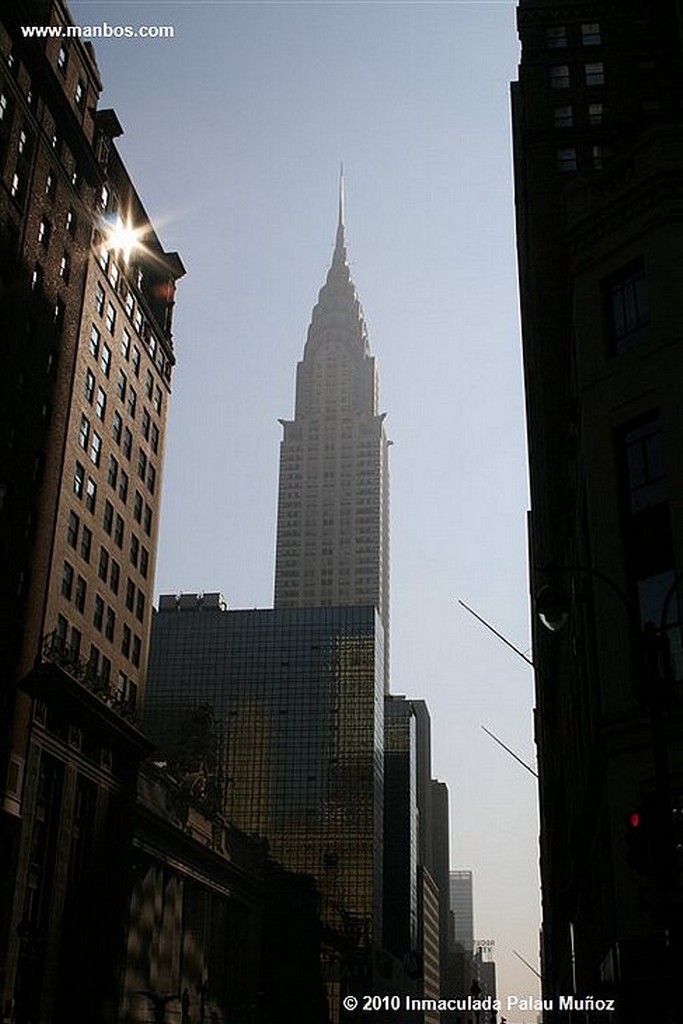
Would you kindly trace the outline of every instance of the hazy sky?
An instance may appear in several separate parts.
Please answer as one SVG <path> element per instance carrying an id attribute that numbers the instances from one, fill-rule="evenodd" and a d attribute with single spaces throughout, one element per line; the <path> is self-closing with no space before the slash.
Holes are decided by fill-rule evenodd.
<path id="1" fill-rule="evenodd" d="M 280 426 L 276 420 L 293 414 L 295 364 L 301 357 L 310 315 L 329 265 L 335 236 L 339 164 L 345 164 L 348 253 L 381 375 L 381 401 L 391 439 L 392 691 L 426 698 L 432 715 L 434 773 L 450 786 L 452 866 L 475 871 L 475 936 L 495 940 L 501 992 L 538 992 L 534 976 L 511 952 L 516 949 L 537 967 L 538 914 L 536 793 L 533 778 L 480 730 L 483 724 L 532 763 L 532 675 L 522 662 L 456 604 L 462 597 L 522 649 L 528 648 L 525 515 L 528 502 L 516 278 L 508 84 L 516 75 L 518 53 L 514 2 L 163 2 L 87 1 L 70 4 L 80 24 L 174 25 L 174 40 L 99 40 L 96 49 L 105 87 L 101 105 L 114 107 L 126 131 L 119 147 L 165 247 L 178 250 L 189 272 L 179 287 L 175 327 L 177 359 L 166 462 L 157 592 L 222 590 L 232 607 L 271 606 Z M 505 1014 L 510 1021 L 536 1021 L 530 1012 Z"/>

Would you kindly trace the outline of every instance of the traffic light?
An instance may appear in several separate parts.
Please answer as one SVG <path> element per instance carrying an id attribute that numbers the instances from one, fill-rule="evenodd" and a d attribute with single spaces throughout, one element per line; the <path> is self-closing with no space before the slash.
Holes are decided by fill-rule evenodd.
<path id="1" fill-rule="evenodd" d="M 631 867 L 641 874 L 650 874 L 652 870 L 652 830 L 653 822 L 650 808 L 645 805 L 641 805 L 628 813 L 626 817 L 626 858 Z"/>

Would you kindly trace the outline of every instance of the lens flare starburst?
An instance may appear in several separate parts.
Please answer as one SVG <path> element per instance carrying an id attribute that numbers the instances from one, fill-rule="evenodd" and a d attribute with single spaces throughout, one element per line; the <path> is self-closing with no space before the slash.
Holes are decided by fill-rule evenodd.
<path id="1" fill-rule="evenodd" d="M 104 237 L 104 248 L 109 251 L 121 256 L 125 263 L 129 262 L 133 252 L 141 247 L 141 240 L 145 228 L 134 227 L 129 218 L 123 218 L 118 214 L 113 218 L 109 219 L 105 222 Z"/>

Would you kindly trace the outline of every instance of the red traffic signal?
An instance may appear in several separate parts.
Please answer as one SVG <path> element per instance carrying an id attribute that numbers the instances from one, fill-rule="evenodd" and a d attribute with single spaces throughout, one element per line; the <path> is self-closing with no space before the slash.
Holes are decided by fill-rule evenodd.
<path id="1" fill-rule="evenodd" d="M 642 874 L 649 874 L 652 870 L 652 817 L 643 806 L 629 812 L 626 816 L 626 860 L 634 870 Z"/>

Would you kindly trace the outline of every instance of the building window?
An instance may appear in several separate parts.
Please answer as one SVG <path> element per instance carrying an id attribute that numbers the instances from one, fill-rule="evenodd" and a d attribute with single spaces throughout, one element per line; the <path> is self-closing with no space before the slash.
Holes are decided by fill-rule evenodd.
<path id="1" fill-rule="evenodd" d="M 59 273 L 60 278 L 64 280 L 65 284 L 69 284 L 70 274 L 70 259 L 68 253 L 64 252 L 60 260 Z"/>
<path id="2" fill-rule="evenodd" d="M 83 526 L 81 537 L 81 556 L 86 563 L 89 563 L 92 543 L 92 532 L 88 527 Z"/>
<path id="3" fill-rule="evenodd" d="M 137 472 L 139 477 L 144 481 L 146 476 L 147 466 L 147 458 L 146 454 L 141 447 L 138 454 L 138 461 Z"/>
<path id="4" fill-rule="evenodd" d="M 68 61 L 68 53 L 64 45 L 60 45 L 60 47 L 57 56 L 57 66 L 63 76 L 65 75 Z"/>
<path id="5" fill-rule="evenodd" d="M 117 389 L 119 398 L 122 403 L 125 402 L 127 383 L 127 379 L 125 373 L 121 369 L 118 376 Z"/>
<path id="6" fill-rule="evenodd" d="M 145 604 L 145 597 L 142 591 L 138 589 L 136 599 L 136 607 L 135 614 L 137 619 L 142 622 L 144 618 Z"/>
<path id="7" fill-rule="evenodd" d="M 597 21 L 592 23 L 583 23 L 581 26 L 581 37 L 582 45 L 587 46 L 592 46 L 601 45 L 602 42 L 601 35 L 600 25 Z"/>
<path id="8" fill-rule="evenodd" d="M 46 179 L 45 190 L 45 194 L 50 198 L 54 198 L 56 190 L 56 177 L 53 171 L 51 169 L 47 174 Z"/>
<path id="9" fill-rule="evenodd" d="M 130 356 L 131 338 L 130 332 L 125 327 L 122 332 L 121 351 L 121 355 L 127 362 Z"/>
<path id="10" fill-rule="evenodd" d="M 122 448 L 123 453 L 126 459 L 130 461 L 132 449 L 132 434 L 129 428 L 127 426 L 124 430 Z"/>
<path id="11" fill-rule="evenodd" d="M 121 468 L 119 488 L 119 497 L 123 504 L 126 504 L 128 493 L 129 479 L 126 471 Z"/>
<path id="12" fill-rule="evenodd" d="M 65 225 L 66 231 L 73 237 L 75 234 L 77 221 L 74 210 L 70 208 L 67 212 L 65 219 Z"/>
<path id="13" fill-rule="evenodd" d="M 567 106 L 555 107 L 554 110 L 554 128 L 565 128 L 572 127 L 574 123 L 573 114 L 573 109 L 571 105 L 565 105 Z"/>
<path id="14" fill-rule="evenodd" d="M 551 87 L 556 90 L 563 89 L 568 89 L 570 86 L 570 74 L 568 65 L 557 65 L 550 68 L 550 77 Z"/>
<path id="15" fill-rule="evenodd" d="M 109 555 L 107 550 L 103 547 L 101 547 L 98 568 L 98 577 L 104 582 L 106 582 L 108 577 L 109 563 Z"/>
<path id="16" fill-rule="evenodd" d="M 90 336 L 89 347 L 90 352 L 96 360 L 98 357 L 100 345 L 100 333 L 98 329 L 95 325 L 92 325 Z"/>
<path id="17" fill-rule="evenodd" d="M 84 490 L 85 474 L 85 468 L 78 462 L 75 463 L 73 490 L 77 497 L 82 498 Z"/>
<path id="18" fill-rule="evenodd" d="M 130 548 L 130 561 L 132 565 L 138 567 L 140 545 L 138 537 L 132 533 L 131 537 Z"/>
<path id="19" fill-rule="evenodd" d="M 132 386 L 129 388 L 128 407 L 128 413 L 134 420 L 136 413 L 137 395 L 135 390 Z"/>
<path id="20" fill-rule="evenodd" d="M 69 515 L 67 527 L 67 542 L 71 547 L 75 549 L 77 545 L 79 533 L 80 523 L 79 517 L 75 512 L 71 511 Z"/>
<path id="21" fill-rule="evenodd" d="M 113 524 L 113 519 L 114 511 L 113 506 L 109 500 L 106 500 L 105 503 L 103 517 L 103 530 L 109 535 L 111 535 Z"/>
<path id="22" fill-rule="evenodd" d="M 88 403 L 92 405 L 93 404 L 96 381 L 94 373 L 89 368 L 86 372 L 84 391 L 85 398 Z"/>
<path id="23" fill-rule="evenodd" d="M 108 483 L 111 488 L 115 489 L 117 485 L 119 465 L 115 455 L 110 455 L 108 469 Z"/>
<path id="24" fill-rule="evenodd" d="M 94 601 L 93 626 L 99 631 L 101 632 L 104 618 L 104 602 L 100 595 L 96 593 Z"/>
<path id="25" fill-rule="evenodd" d="M 75 663 L 79 657 L 82 637 L 80 631 L 75 626 L 71 626 L 71 632 L 69 649 L 70 656 Z"/>
<path id="26" fill-rule="evenodd" d="M 604 282 L 603 287 L 607 310 L 607 316 L 611 350 L 617 354 L 647 338 L 650 319 L 649 306 L 644 265 L 644 261 L 640 259 L 628 265 Z"/>
<path id="27" fill-rule="evenodd" d="M 50 221 L 46 218 L 42 218 L 39 224 L 38 235 L 38 243 L 46 248 L 49 244 L 51 233 L 51 226 Z"/>
<path id="28" fill-rule="evenodd" d="M 149 440 L 151 421 L 150 415 L 147 409 L 143 408 L 141 427 L 142 433 L 145 439 L 145 440 Z"/>
<path id="29" fill-rule="evenodd" d="M 100 366 L 104 374 L 108 379 L 110 374 L 112 354 L 110 348 L 105 344 L 102 348 L 102 353 Z"/>
<path id="30" fill-rule="evenodd" d="M 156 470 L 153 464 L 151 462 L 148 467 L 147 482 L 147 486 L 150 492 L 150 493 L 154 494 L 156 486 Z"/>
<path id="31" fill-rule="evenodd" d="M 89 441 L 90 429 L 90 424 L 88 419 L 82 414 L 79 432 L 79 445 L 82 449 L 87 450 Z"/>
<path id="32" fill-rule="evenodd" d="M 61 593 L 67 600 L 71 600 L 73 586 L 74 572 L 73 568 L 66 560 L 63 565 L 63 571 L 61 587 Z"/>
<path id="33" fill-rule="evenodd" d="M 127 610 L 133 611 L 135 602 L 135 586 L 130 577 L 127 581 L 125 602 Z"/>
<path id="34" fill-rule="evenodd" d="M 110 584 L 110 588 L 115 595 L 118 595 L 120 580 L 120 567 L 117 561 L 113 559 L 111 561 Z"/>
<path id="35" fill-rule="evenodd" d="M 119 549 L 123 548 L 124 530 L 124 522 L 122 517 L 118 514 L 116 516 L 113 536 L 114 542 Z"/>
<path id="36" fill-rule="evenodd" d="M 156 454 L 158 453 L 159 441 L 159 430 L 156 424 L 152 424 L 151 433 L 151 445 L 152 451 Z"/>
<path id="37" fill-rule="evenodd" d="M 131 646 L 131 630 L 128 626 L 124 624 L 122 632 L 122 637 L 121 652 L 125 657 L 129 657 Z"/>
<path id="38" fill-rule="evenodd" d="M 557 150 L 556 154 L 557 166 L 558 170 L 563 173 L 577 171 L 577 155 L 575 147 L 565 149 Z"/>
<path id="39" fill-rule="evenodd" d="M 85 83 L 79 78 L 74 91 L 74 99 L 76 106 L 80 109 L 84 108 L 86 95 L 85 88 Z"/>
<path id="40" fill-rule="evenodd" d="M 144 521 L 143 528 L 145 533 L 149 536 L 151 535 L 152 525 L 152 517 L 153 515 L 152 510 L 149 505 L 145 504 L 144 515 Z"/>
<path id="41" fill-rule="evenodd" d="M 89 477 L 86 487 L 85 501 L 86 507 L 91 513 L 95 512 L 96 507 L 97 489 L 97 485 L 93 479 Z"/>
<path id="42" fill-rule="evenodd" d="M 604 120 L 604 103 L 591 103 L 588 107 L 588 116 L 589 124 L 594 125 L 602 124 Z"/>
<path id="43" fill-rule="evenodd" d="M 139 636 L 135 635 L 133 637 L 133 644 L 131 660 L 134 666 L 139 667 L 140 663 L 141 655 L 141 640 Z"/>
<path id="44" fill-rule="evenodd" d="M 133 513 L 135 519 L 138 523 L 142 523 L 142 515 L 143 501 L 141 493 L 138 491 L 136 491 L 134 500 Z"/>
<path id="45" fill-rule="evenodd" d="M 143 578 L 147 578 L 148 574 L 149 562 L 149 554 L 146 548 L 143 546 L 140 552 L 140 571 Z"/>
<path id="46" fill-rule="evenodd" d="M 628 494 L 628 503 L 631 515 L 667 501 L 667 478 L 663 436 L 659 414 L 652 414 L 645 419 L 626 427 L 623 432 L 623 446 L 625 454 L 626 475 Z"/>
<path id="47" fill-rule="evenodd" d="M 605 81 L 604 66 L 603 62 L 594 62 L 585 64 L 585 82 L 587 86 L 596 86 L 603 85 Z"/>
<path id="48" fill-rule="evenodd" d="M 87 586 L 85 579 L 79 575 L 76 584 L 74 598 L 74 603 L 78 611 L 82 613 L 84 612 L 85 606 Z"/>
<path id="49" fill-rule="evenodd" d="M 105 636 L 109 641 L 113 641 L 115 629 L 116 617 L 114 609 L 108 606 L 107 609 L 105 629 Z"/>
<path id="50" fill-rule="evenodd" d="M 106 403 L 107 399 L 105 391 L 100 387 L 97 388 L 97 400 L 95 406 L 95 411 L 98 418 L 102 421 L 104 421 L 106 409 Z"/>
<path id="51" fill-rule="evenodd" d="M 612 154 L 611 148 L 600 145 L 594 145 L 591 151 L 593 170 L 602 170 L 606 162 Z"/>
<path id="52" fill-rule="evenodd" d="M 141 356 L 139 348 L 137 346 L 133 346 L 131 361 L 134 373 L 136 377 L 139 377 Z"/>
<path id="53" fill-rule="evenodd" d="M 106 326 L 110 334 L 114 333 L 116 321 L 116 311 L 112 303 L 110 301 L 107 305 L 107 311 L 105 320 Z"/>
<path id="54" fill-rule="evenodd" d="M 95 304 L 97 312 L 101 317 L 104 308 L 105 298 L 105 293 L 104 288 L 101 283 L 98 282 L 96 290 L 95 299 Z"/>
<path id="55" fill-rule="evenodd" d="M 567 48 L 567 28 L 563 25 L 546 27 L 546 41 L 548 48 Z"/>
<path id="56" fill-rule="evenodd" d="M 123 423 L 121 414 L 117 411 L 115 411 L 113 416 L 112 427 L 112 436 L 116 444 L 120 444 L 123 430 Z"/>
<path id="57" fill-rule="evenodd" d="M 99 467 L 101 459 L 102 449 L 102 437 L 95 431 L 93 430 L 91 439 L 90 458 L 95 466 Z"/>

